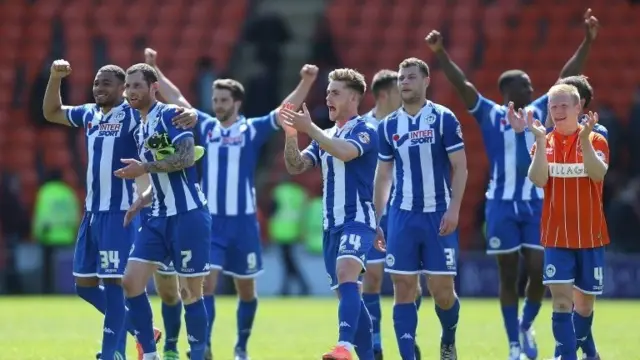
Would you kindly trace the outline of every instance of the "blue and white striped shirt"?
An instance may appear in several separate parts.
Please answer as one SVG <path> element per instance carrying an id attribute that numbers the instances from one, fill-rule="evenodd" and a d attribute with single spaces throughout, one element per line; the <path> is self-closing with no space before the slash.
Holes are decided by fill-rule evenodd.
<path id="1" fill-rule="evenodd" d="M 196 167 L 192 166 L 183 170 L 166 173 L 150 173 L 153 193 L 151 216 L 158 217 L 164 217 L 186 212 L 205 206 L 206 200 L 198 182 Z M 168 145 L 175 143 L 179 139 L 187 137 L 193 137 L 192 131 L 177 129 L 172 123 L 172 119 L 178 115 L 177 106 L 156 102 L 151 108 L 146 118 L 142 123 L 137 135 L 140 159 L 144 162 L 155 161 L 154 144 L 161 143 Z"/>
<path id="2" fill-rule="evenodd" d="M 480 126 L 490 166 L 490 182 L 486 194 L 486 199 L 493 199 L 515 201 L 539 200 L 543 198 L 543 190 L 532 183 L 525 174 L 519 174 L 518 170 L 517 157 L 516 134 L 506 119 L 507 107 L 496 103 L 479 95 L 476 105 L 469 111 L 476 119 Z M 544 123 L 548 110 L 548 96 L 544 95 L 527 106 L 525 110 L 533 110 L 535 118 Z M 535 141 L 534 135 L 526 130 L 525 135 L 527 149 L 531 149 Z"/>
<path id="3" fill-rule="evenodd" d="M 123 102 L 105 114 L 102 113 L 99 106 L 94 103 L 71 107 L 66 114 L 69 123 L 75 127 L 83 127 L 85 131 L 88 164 L 86 174 L 86 188 L 85 211 L 96 212 L 127 211 L 134 199 L 133 181 L 120 179 L 114 175 L 114 171 L 123 167 L 121 159 L 128 158 L 137 158 L 137 151 L 134 133 L 138 126 L 140 121 L 139 113 L 131 108 L 127 102 Z"/>
<path id="4" fill-rule="evenodd" d="M 256 118 L 246 118 L 242 116 L 228 128 L 223 127 L 218 120 L 202 112 L 198 112 L 201 135 L 201 144 L 207 148 L 203 160 L 202 183 L 208 202 L 210 213 L 214 215 L 233 216 L 256 213 L 255 173 L 262 146 L 267 142 L 270 136 L 280 129 L 276 120 L 276 110 L 265 116 Z"/>
<path id="5" fill-rule="evenodd" d="M 323 229 L 332 231 L 344 224 L 351 222 L 360 222 L 376 230 L 375 213 L 373 203 L 373 185 L 377 161 L 376 156 L 378 148 L 378 144 L 375 127 L 367 122 L 363 117 L 357 116 L 350 120 L 341 128 L 335 126 L 325 131 L 330 136 L 348 141 L 358 149 L 358 157 L 346 163 L 334 157 L 321 148 L 315 140 L 301 153 L 313 161 L 314 166 L 320 166 L 323 174 Z"/>
<path id="6" fill-rule="evenodd" d="M 415 116 L 411 116 L 402 108 L 393 113 L 380 123 L 378 130 L 380 148 L 379 159 L 383 161 L 394 161 L 394 181 L 395 187 L 390 201 L 392 207 L 404 210 L 429 213 L 439 211 L 446 211 L 449 205 L 451 197 L 451 166 L 448 154 L 461 150 L 464 146 L 460 124 L 452 111 L 441 105 L 428 101 Z"/>

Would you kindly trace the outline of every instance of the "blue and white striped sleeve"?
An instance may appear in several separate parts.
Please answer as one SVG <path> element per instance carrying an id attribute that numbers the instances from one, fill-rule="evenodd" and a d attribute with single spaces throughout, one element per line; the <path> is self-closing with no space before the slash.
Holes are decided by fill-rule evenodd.
<path id="1" fill-rule="evenodd" d="M 384 120 L 379 123 L 377 132 L 378 138 L 378 159 L 382 161 L 393 161 L 394 157 L 394 150 L 389 137 L 387 127 L 388 121 Z"/>
<path id="2" fill-rule="evenodd" d="M 455 152 L 464 148 L 463 136 L 460 122 L 459 122 L 454 114 L 450 111 L 445 111 L 442 115 L 440 125 L 443 143 L 445 150 L 449 153 Z"/>

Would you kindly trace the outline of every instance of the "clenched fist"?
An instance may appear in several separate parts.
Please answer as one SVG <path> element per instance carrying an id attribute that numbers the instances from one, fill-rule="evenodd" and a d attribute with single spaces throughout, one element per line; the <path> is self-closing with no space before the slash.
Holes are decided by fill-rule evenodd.
<path id="1" fill-rule="evenodd" d="M 149 48 L 145 48 L 144 53 L 145 59 L 145 63 L 152 66 L 156 67 L 157 52 L 153 49 Z"/>
<path id="2" fill-rule="evenodd" d="M 303 79 L 315 80 L 318 74 L 319 70 L 317 66 L 309 64 L 305 64 L 302 68 L 300 72 L 300 74 Z"/>
<path id="3" fill-rule="evenodd" d="M 431 50 L 435 52 L 440 51 L 443 49 L 443 36 L 436 30 L 432 30 L 426 37 L 425 39 L 427 43 Z"/>
<path id="4" fill-rule="evenodd" d="M 50 71 L 50 75 L 52 78 L 56 78 L 61 79 L 67 76 L 71 73 L 72 70 L 69 62 L 65 60 L 59 59 L 61 60 L 56 60 L 52 63 Z"/>

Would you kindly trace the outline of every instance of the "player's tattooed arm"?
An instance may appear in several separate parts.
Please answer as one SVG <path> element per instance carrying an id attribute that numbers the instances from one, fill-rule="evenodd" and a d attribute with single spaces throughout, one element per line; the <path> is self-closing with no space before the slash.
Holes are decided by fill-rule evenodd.
<path id="1" fill-rule="evenodd" d="M 290 174 L 295 175 L 300 174 L 312 168 L 313 166 L 313 161 L 309 157 L 302 155 L 301 151 L 299 150 L 297 137 L 286 137 L 284 152 L 285 165 L 287 170 Z"/>
<path id="2" fill-rule="evenodd" d="M 193 166 L 195 162 L 195 146 L 194 137 L 188 136 L 177 140 L 173 145 L 175 149 L 174 153 L 165 157 L 164 159 L 152 162 L 144 163 L 143 166 L 147 173 L 168 173 L 182 170 L 189 167 Z"/>

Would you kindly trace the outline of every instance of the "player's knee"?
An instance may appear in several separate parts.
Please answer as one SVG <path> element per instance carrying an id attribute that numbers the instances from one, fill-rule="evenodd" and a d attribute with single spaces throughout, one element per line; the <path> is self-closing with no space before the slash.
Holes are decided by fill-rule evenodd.
<path id="1" fill-rule="evenodd" d="M 436 276 L 430 276 L 428 282 L 429 291 L 435 302 L 440 308 L 447 309 L 451 308 L 455 302 L 456 298 L 455 290 L 454 285 L 454 280 L 453 276 L 440 275 Z"/>
<path id="2" fill-rule="evenodd" d="M 181 300 L 181 296 L 179 292 L 179 287 L 177 277 L 174 275 L 170 275 L 160 274 L 156 273 L 154 277 L 156 287 L 156 291 L 158 295 L 161 299 L 163 303 L 169 305 L 173 305 L 177 304 Z"/>
<path id="3" fill-rule="evenodd" d="M 180 296 L 184 305 L 192 304 L 199 300 L 203 297 L 203 286 L 204 276 L 199 276 L 197 277 L 192 277 L 182 278 L 180 282 Z"/>
<path id="4" fill-rule="evenodd" d="M 573 293 L 572 284 L 568 283 L 566 284 L 553 284 L 549 286 L 552 295 L 553 311 L 558 312 L 572 312 L 574 304 L 573 301 Z"/>
<path id="5" fill-rule="evenodd" d="M 350 258 L 342 258 L 338 259 L 336 267 L 336 274 L 338 283 L 356 282 L 362 270 L 362 264 L 358 261 L 354 259 Z"/>
<path id="6" fill-rule="evenodd" d="M 380 293 L 382 285 L 383 279 L 383 264 L 372 264 L 367 266 L 367 270 L 364 276 L 363 287 L 363 292 L 372 294 Z"/>
<path id="7" fill-rule="evenodd" d="M 574 294 L 574 310 L 579 314 L 584 317 L 588 317 L 593 313 L 595 302 L 595 295 L 586 294 L 575 289 Z"/>
<path id="8" fill-rule="evenodd" d="M 517 288 L 518 274 L 519 258 L 519 254 L 517 253 L 513 253 L 497 255 L 497 261 L 499 269 L 499 277 L 500 275 L 501 286 L 513 286 L 513 288 Z"/>
<path id="9" fill-rule="evenodd" d="M 178 303 L 180 301 L 181 297 L 177 288 L 178 287 L 171 289 L 162 289 L 164 288 L 157 289 L 158 294 L 161 299 L 162 302 L 167 305 L 174 305 Z"/>
<path id="10" fill-rule="evenodd" d="M 523 249 L 524 258 L 526 263 L 526 269 L 527 275 L 531 283 L 539 282 L 541 286 L 542 285 L 544 262 L 544 252 L 539 250 L 531 249 Z"/>
<path id="11" fill-rule="evenodd" d="M 392 279 L 394 286 L 394 299 L 396 303 L 410 303 L 415 302 L 417 287 L 418 286 L 416 277 L 412 275 L 405 275 L 393 274 Z"/>
<path id="12" fill-rule="evenodd" d="M 236 290 L 238 294 L 239 299 L 246 302 L 254 300 L 256 297 L 255 283 L 255 279 L 252 278 L 248 279 L 242 279 L 236 278 L 235 281 Z"/>
<path id="13" fill-rule="evenodd" d="M 214 295 L 217 286 L 217 282 L 219 275 L 219 270 L 211 270 L 210 274 L 205 277 L 203 287 L 203 294 L 206 295 Z"/>
<path id="14" fill-rule="evenodd" d="M 139 285 L 139 281 L 136 276 L 129 273 L 123 277 L 122 282 L 122 286 L 126 297 L 129 298 L 137 296 L 141 294 L 145 291 L 145 287 L 143 285 L 141 289 L 141 286 Z"/>

